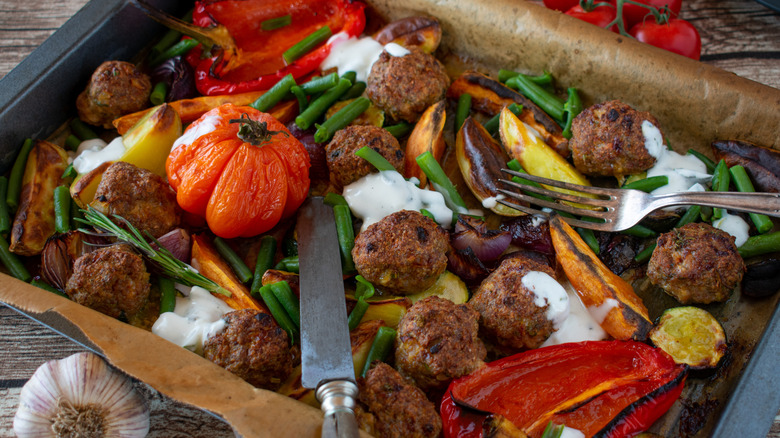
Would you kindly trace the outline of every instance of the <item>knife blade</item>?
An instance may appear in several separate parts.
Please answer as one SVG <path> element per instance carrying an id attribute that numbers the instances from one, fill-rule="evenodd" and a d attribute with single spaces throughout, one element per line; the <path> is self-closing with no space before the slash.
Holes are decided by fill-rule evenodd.
<path id="1" fill-rule="evenodd" d="M 322 437 L 358 437 L 358 431 L 354 411 L 357 394 L 347 318 L 340 252 L 333 209 L 324 203 L 322 197 L 309 197 L 299 210 L 297 223 L 300 284 L 300 318 L 301 340 L 302 385 L 307 388 L 316 388 L 316 396 L 325 415 L 322 432 Z"/>

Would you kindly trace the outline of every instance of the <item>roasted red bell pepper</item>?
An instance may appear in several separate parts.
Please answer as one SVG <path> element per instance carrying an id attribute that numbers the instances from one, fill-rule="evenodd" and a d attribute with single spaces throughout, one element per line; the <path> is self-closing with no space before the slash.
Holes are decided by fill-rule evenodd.
<path id="1" fill-rule="evenodd" d="M 613 438 L 628 436 L 645 430 L 667 410 L 681 394 L 687 373 L 687 366 L 675 364 L 671 358 L 660 350 L 636 341 L 593 341 L 564 344 L 528 351 L 493 362 L 471 374 L 452 381 L 442 402 L 441 407 L 445 437 L 482 437 L 482 423 L 489 414 L 501 414 L 531 437 L 540 437 L 548 423 L 562 424 L 581 431 L 588 437 L 596 435 Z"/>
<path id="2" fill-rule="evenodd" d="M 226 27 L 236 43 L 241 62 L 231 64 L 228 72 L 227 60 L 217 56 L 201 60 L 196 67 L 196 84 L 199 92 L 205 95 L 234 94 L 268 89 L 290 72 L 297 79 L 317 69 L 330 51 L 330 44 L 325 44 L 287 66 L 282 57 L 283 52 L 322 26 L 328 25 L 333 33 L 344 32 L 350 36 L 360 36 L 365 26 L 365 4 L 350 0 L 225 0 L 197 1 L 193 14 L 193 23 L 198 26 L 207 27 L 220 24 Z M 265 31 L 260 28 L 262 21 L 291 14 L 291 24 L 274 30 Z"/>

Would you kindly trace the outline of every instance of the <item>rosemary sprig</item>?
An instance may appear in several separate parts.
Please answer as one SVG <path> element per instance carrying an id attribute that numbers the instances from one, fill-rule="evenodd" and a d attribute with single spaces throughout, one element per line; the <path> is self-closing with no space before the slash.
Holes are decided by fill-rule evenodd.
<path id="1" fill-rule="evenodd" d="M 149 236 L 152 241 L 158 245 L 156 250 L 141 234 L 138 229 L 121 216 L 113 215 L 114 218 L 126 226 L 127 231 L 115 223 L 104 214 L 89 206 L 87 210 L 81 210 L 84 214 L 84 219 L 79 218 L 75 219 L 80 222 L 91 226 L 100 231 L 102 236 L 107 235 L 115 238 L 136 248 L 150 261 L 161 270 L 163 274 L 188 286 L 198 286 L 215 293 L 230 296 L 231 292 L 223 288 L 213 281 L 200 274 L 189 265 L 176 258 L 172 253 L 157 242 L 153 237 Z M 83 229 L 78 230 L 84 233 L 96 235 L 96 233 Z"/>

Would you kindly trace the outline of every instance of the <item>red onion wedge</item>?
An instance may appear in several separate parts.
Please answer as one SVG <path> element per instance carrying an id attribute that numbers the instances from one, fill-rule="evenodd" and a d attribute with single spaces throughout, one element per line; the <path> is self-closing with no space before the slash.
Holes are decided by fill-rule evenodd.
<path id="1" fill-rule="evenodd" d="M 455 232 L 451 237 L 451 244 L 455 249 L 462 250 L 470 248 L 478 259 L 483 262 L 487 262 L 499 258 L 508 247 L 511 242 L 511 236 L 509 232 L 493 230 L 487 230 L 485 224 L 480 220 L 466 216 L 460 216 L 455 227 Z"/>

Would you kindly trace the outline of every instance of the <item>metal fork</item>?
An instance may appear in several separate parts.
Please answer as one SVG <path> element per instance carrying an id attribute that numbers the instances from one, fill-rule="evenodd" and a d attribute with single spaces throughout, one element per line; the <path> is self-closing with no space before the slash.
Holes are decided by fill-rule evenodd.
<path id="1" fill-rule="evenodd" d="M 547 186 L 579 192 L 585 195 L 570 194 L 503 179 L 498 180 L 502 183 L 522 191 L 518 192 L 501 189 L 497 190 L 504 195 L 541 207 L 565 212 L 573 215 L 599 219 L 603 222 L 594 222 L 572 218 L 563 218 L 572 226 L 612 232 L 625 230 L 635 225 L 652 212 L 665 207 L 683 205 L 699 205 L 780 217 L 780 193 L 701 192 L 682 192 L 663 195 L 651 195 L 638 190 L 628 189 L 614 189 L 584 186 L 531 175 L 502 168 L 505 173 Z M 506 198 L 497 200 L 502 204 L 530 214 L 548 215 L 548 212 L 510 202 Z M 541 199 L 522 192 L 529 192 L 548 197 Z M 565 201 L 582 205 L 572 205 L 555 201 Z M 595 195 L 596 199 L 586 196 Z"/>

